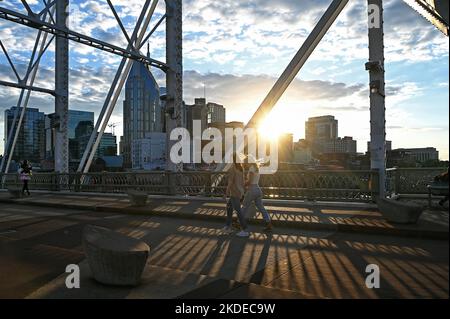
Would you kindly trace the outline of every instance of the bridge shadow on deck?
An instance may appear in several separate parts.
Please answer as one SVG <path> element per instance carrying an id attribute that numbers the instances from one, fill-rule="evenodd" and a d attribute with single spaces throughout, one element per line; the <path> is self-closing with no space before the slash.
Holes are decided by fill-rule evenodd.
<path id="1" fill-rule="evenodd" d="M 2 273 L 7 274 L 3 279 L 0 296 L 25 296 L 42 286 L 32 297 L 47 298 L 191 298 L 254 298 L 258 297 L 285 298 L 448 298 L 448 241 L 430 240 L 370 235 L 362 233 L 337 233 L 333 231 L 317 232 L 291 228 L 276 228 L 273 234 L 262 233 L 258 223 L 251 225 L 251 237 L 246 239 L 223 235 L 220 230 L 223 222 L 225 203 L 182 200 L 152 200 L 148 206 L 138 210 L 157 212 L 157 216 L 141 216 L 118 213 L 118 209 L 103 208 L 101 212 L 87 210 L 75 211 L 68 209 L 42 208 L 46 206 L 11 205 L 12 212 L 0 211 L 0 240 L 2 247 Z M 151 254 L 143 278 L 143 284 L 137 288 L 106 287 L 92 280 L 81 247 L 81 231 L 87 223 L 104 226 L 145 241 L 151 246 Z M 353 223 L 384 222 L 377 211 L 371 210 L 316 207 L 293 207 L 268 204 L 268 208 L 275 220 L 306 220 L 311 223 L 341 223 L 349 220 Z M 68 291 L 64 286 L 65 275 L 45 284 L 65 271 L 65 264 L 82 262 L 82 282 L 84 289 Z M 381 272 L 381 289 L 371 290 L 365 286 L 366 266 L 373 263 L 379 265 Z M 130 206 L 127 199 L 108 199 L 108 207 Z M 68 196 L 64 200 L 90 205 L 93 199 Z M 21 201 L 27 204 L 37 199 L 46 204 L 51 197 L 47 195 Z M 164 218 L 176 211 L 178 218 Z M 205 216 L 194 220 L 191 215 Z M 444 214 L 439 220 L 445 220 L 449 216 Z M 22 272 L 29 272 L 29 276 L 23 276 Z M 96 197 L 95 204 L 99 201 L 102 197 Z M 29 282 L 18 280 L 22 277 Z"/>
<path id="2" fill-rule="evenodd" d="M 394 237 L 307 232 L 291 229 L 276 229 L 273 234 L 260 233 L 258 226 L 251 226 L 252 235 L 247 239 L 224 235 L 219 231 L 222 225 L 214 222 L 156 217 L 121 216 L 113 214 L 79 213 L 27 221 L 15 222 L 16 233 L 5 235 L 8 240 L 3 241 L 2 257 L 10 261 L 1 268 L 18 264 L 23 266 L 8 270 L 10 275 L 19 279 L 23 270 L 45 273 L 33 279 L 45 286 L 31 296 L 42 298 L 176 298 L 228 298 L 252 298 L 259 297 L 282 298 L 448 298 L 448 242 L 419 240 Z M 64 272 L 66 263 L 78 263 L 84 258 L 80 244 L 82 228 L 88 224 L 94 224 L 111 228 L 147 242 L 151 248 L 151 254 L 143 278 L 143 284 L 137 288 L 123 288 L 103 286 L 92 280 L 86 263 L 82 261 L 82 289 L 68 291 L 64 284 L 65 274 L 46 285 L 42 283 Z M 379 264 L 381 271 L 381 289 L 371 290 L 365 287 L 365 267 L 371 263 Z M 23 285 L 9 285 L 18 291 Z M 54 270 L 46 274 L 46 267 Z M 30 291 L 32 284 L 26 290 Z M 9 294 L 4 292 L 3 297 Z"/>

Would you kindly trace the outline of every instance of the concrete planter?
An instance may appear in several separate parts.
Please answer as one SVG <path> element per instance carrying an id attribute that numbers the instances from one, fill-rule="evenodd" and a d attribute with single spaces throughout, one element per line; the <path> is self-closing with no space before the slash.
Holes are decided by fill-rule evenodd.
<path id="1" fill-rule="evenodd" d="M 394 200 L 378 198 L 377 203 L 379 209 L 382 214 L 388 221 L 396 223 L 407 224 L 415 224 L 418 220 L 423 212 L 424 208 L 423 206 L 415 203 L 407 202 L 402 202 Z"/>
<path id="2" fill-rule="evenodd" d="M 98 282 L 109 285 L 126 286 L 137 286 L 140 282 L 141 278 L 150 250 L 149 246 L 145 243 L 141 241 L 101 227 L 87 225 L 83 231 L 82 241 L 84 250 L 93 276 Z"/>
<path id="3" fill-rule="evenodd" d="M 129 191 L 128 194 L 129 200 L 130 198 L 130 202 L 133 206 L 140 207 L 145 206 L 147 203 L 148 197 L 147 193 L 135 191 Z"/>

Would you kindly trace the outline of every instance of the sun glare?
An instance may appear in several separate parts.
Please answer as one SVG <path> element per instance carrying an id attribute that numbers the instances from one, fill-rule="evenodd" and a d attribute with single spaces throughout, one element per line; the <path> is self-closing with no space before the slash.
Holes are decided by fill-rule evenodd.
<path id="1" fill-rule="evenodd" d="M 277 140 L 280 136 L 281 135 L 287 131 L 282 118 L 276 114 L 270 114 L 261 124 L 258 129 L 258 132 L 263 138 L 271 140 Z"/>

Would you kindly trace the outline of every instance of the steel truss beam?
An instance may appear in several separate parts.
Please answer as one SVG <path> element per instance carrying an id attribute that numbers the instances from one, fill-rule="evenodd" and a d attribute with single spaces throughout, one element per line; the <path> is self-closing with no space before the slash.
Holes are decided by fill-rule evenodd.
<path id="1" fill-rule="evenodd" d="M 53 38 L 46 44 L 48 34 L 44 32 L 42 42 L 40 45 L 42 33 L 40 30 L 37 35 L 36 39 L 26 74 L 23 80 L 20 80 L 18 84 L 12 83 L 8 86 L 22 88 L 19 98 L 11 127 L 8 133 L 3 157 L 0 166 L 0 172 L 3 172 L 3 168 L 5 167 L 5 173 L 9 172 L 9 168 L 20 131 L 31 94 L 31 91 L 41 91 L 44 93 L 49 93 L 53 95 L 57 95 L 55 91 L 45 89 L 37 88 L 33 86 L 37 73 L 41 58 Z M 52 9 L 48 11 L 50 17 L 56 9 L 53 6 Z M 43 19 L 46 20 L 47 14 L 45 12 Z M 38 56 L 35 61 L 36 53 Z M 7 81 L 6 84 L 10 84 Z M 17 123 L 17 129 L 16 126 L 16 121 Z M 28 85 L 28 80 L 30 84 Z"/>
<path id="2" fill-rule="evenodd" d="M 81 34 L 48 22 L 43 21 L 38 18 L 26 15 L 4 8 L 0 7 L 0 18 L 36 29 L 62 37 L 64 37 L 72 41 L 76 42 L 113 54 L 117 55 L 143 63 L 150 66 L 158 68 L 165 72 L 169 69 L 166 63 L 153 59 L 139 53 L 132 49 L 124 49 L 109 43 Z"/>
<path id="3" fill-rule="evenodd" d="M 100 142 L 118 99 L 132 66 L 133 62 L 124 57 L 122 60 L 109 91 L 94 129 L 79 165 L 78 172 L 89 172 L 90 167 Z M 146 0 L 140 16 L 138 20 L 131 39 L 132 42 L 136 41 L 136 46 L 141 48 L 141 42 L 144 36 L 154 12 L 158 3 L 158 0 L 153 0 L 150 9 L 148 9 L 152 0 Z M 144 23 L 142 30 L 140 30 L 142 23 Z M 149 11 L 147 15 L 145 14 Z"/>
<path id="4" fill-rule="evenodd" d="M 349 0 L 333 0 L 333 1 L 328 8 L 312 31 L 280 77 L 265 98 L 246 126 L 246 128 L 252 127 L 256 128 L 269 114 L 273 108 L 282 96 L 288 87 L 295 78 L 303 66 L 334 22 L 347 4 Z M 228 171 L 232 164 L 223 164 L 218 166 L 217 171 Z M 227 158 L 232 155 L 233 150 L 227 150 L 226 157 Z"/>
<path id="5" fill-rule="evenodd" d="M 49 94 L 54 96 L 55 95 L 55 91 L 50 89 L 42 88 L 34 86 L 26 85 L 24 84 L 11 82 L 0 80 L 0 85 L 5 86 L 27 90 L 36 92 Z"/>

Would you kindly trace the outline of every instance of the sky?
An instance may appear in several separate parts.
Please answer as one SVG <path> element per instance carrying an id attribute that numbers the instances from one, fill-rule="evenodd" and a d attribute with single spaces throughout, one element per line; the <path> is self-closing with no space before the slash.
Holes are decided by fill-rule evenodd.
<path id="1" fill-rule="evenodd" d="M 304 41 L 332 0 L 230 0 L 226 1 L 206 0 L 183 0 L 183 39 L 184 99 L 187 104 L 192 104 L 195 97 L 203 97 L 205 88 L 207 100 L 225 105 L 227 112 L 227 121 L 248 121 Z M 436 29 L 401 0 L 384 0 L 385 25 L 386 83 L 386 120 L 387 140 L 393 140 L 393 148 L 422 147 L 435 146 L 440 152 L 440 159 L 449 159 L 449 70 L 448 66 L 449 39 Z M 366 152 L 370 133 L 368 74 L 363 66 L 368 61 L 367 4 L 366 0 L 351 0 L 269 116 L 266 127 L 271 133 L 290 132 L 297 139 L 304 138 L 305 122 L 311 116 L 334 115 L 339 122 L 339 136 L 353 136 L 358 142 L 358 152 Z M 70 108 L 99 113 L 121 58 L 77 43 L 70 43 Z M 117 45 L 126 46 L 126 40 L 105 0 L 71 0 L 71 11 L 70 27 L 76 31 Z M 36 30 L 0 20 L 0 36 L 20 74 L 24 75 L 36 35 Z M 112 0 L 127 30 L 131 34 L 143 4 L 142 0 Z M 52 89 L 54 85 L 54 42 L 43 57 L 35 85 Z M 4 110 L 16 104 L 21 90 L 0 86 L 0 140 L 4 138 Z M 163 23 L 150 39 L 151 57 L 165 62 L 165 24 Z M 33 93 L 29 105 L 47 113 L 54 112 L 53 97 L 44 94 Z M 0 50 L 0 78 L 14 82 L 15 77 L 3 53 Z M 122 96 L 117 103 L 110 123 L 119 123 L 114 132 L 119 135 L 122 131 Z M 4 0 L 0 6 L 25 12 L 20 0 Z M 150 26 L 149 31 L 165 12 L 164 1 L 160 0 Z M 154 68 L 153 73 L 161 86 L 165 86 L 165 74 Z M 43 8 L 43 0 L 27 0 L 35 12 Z M 4 144 L 0 143 L 0 155 Z"/>

